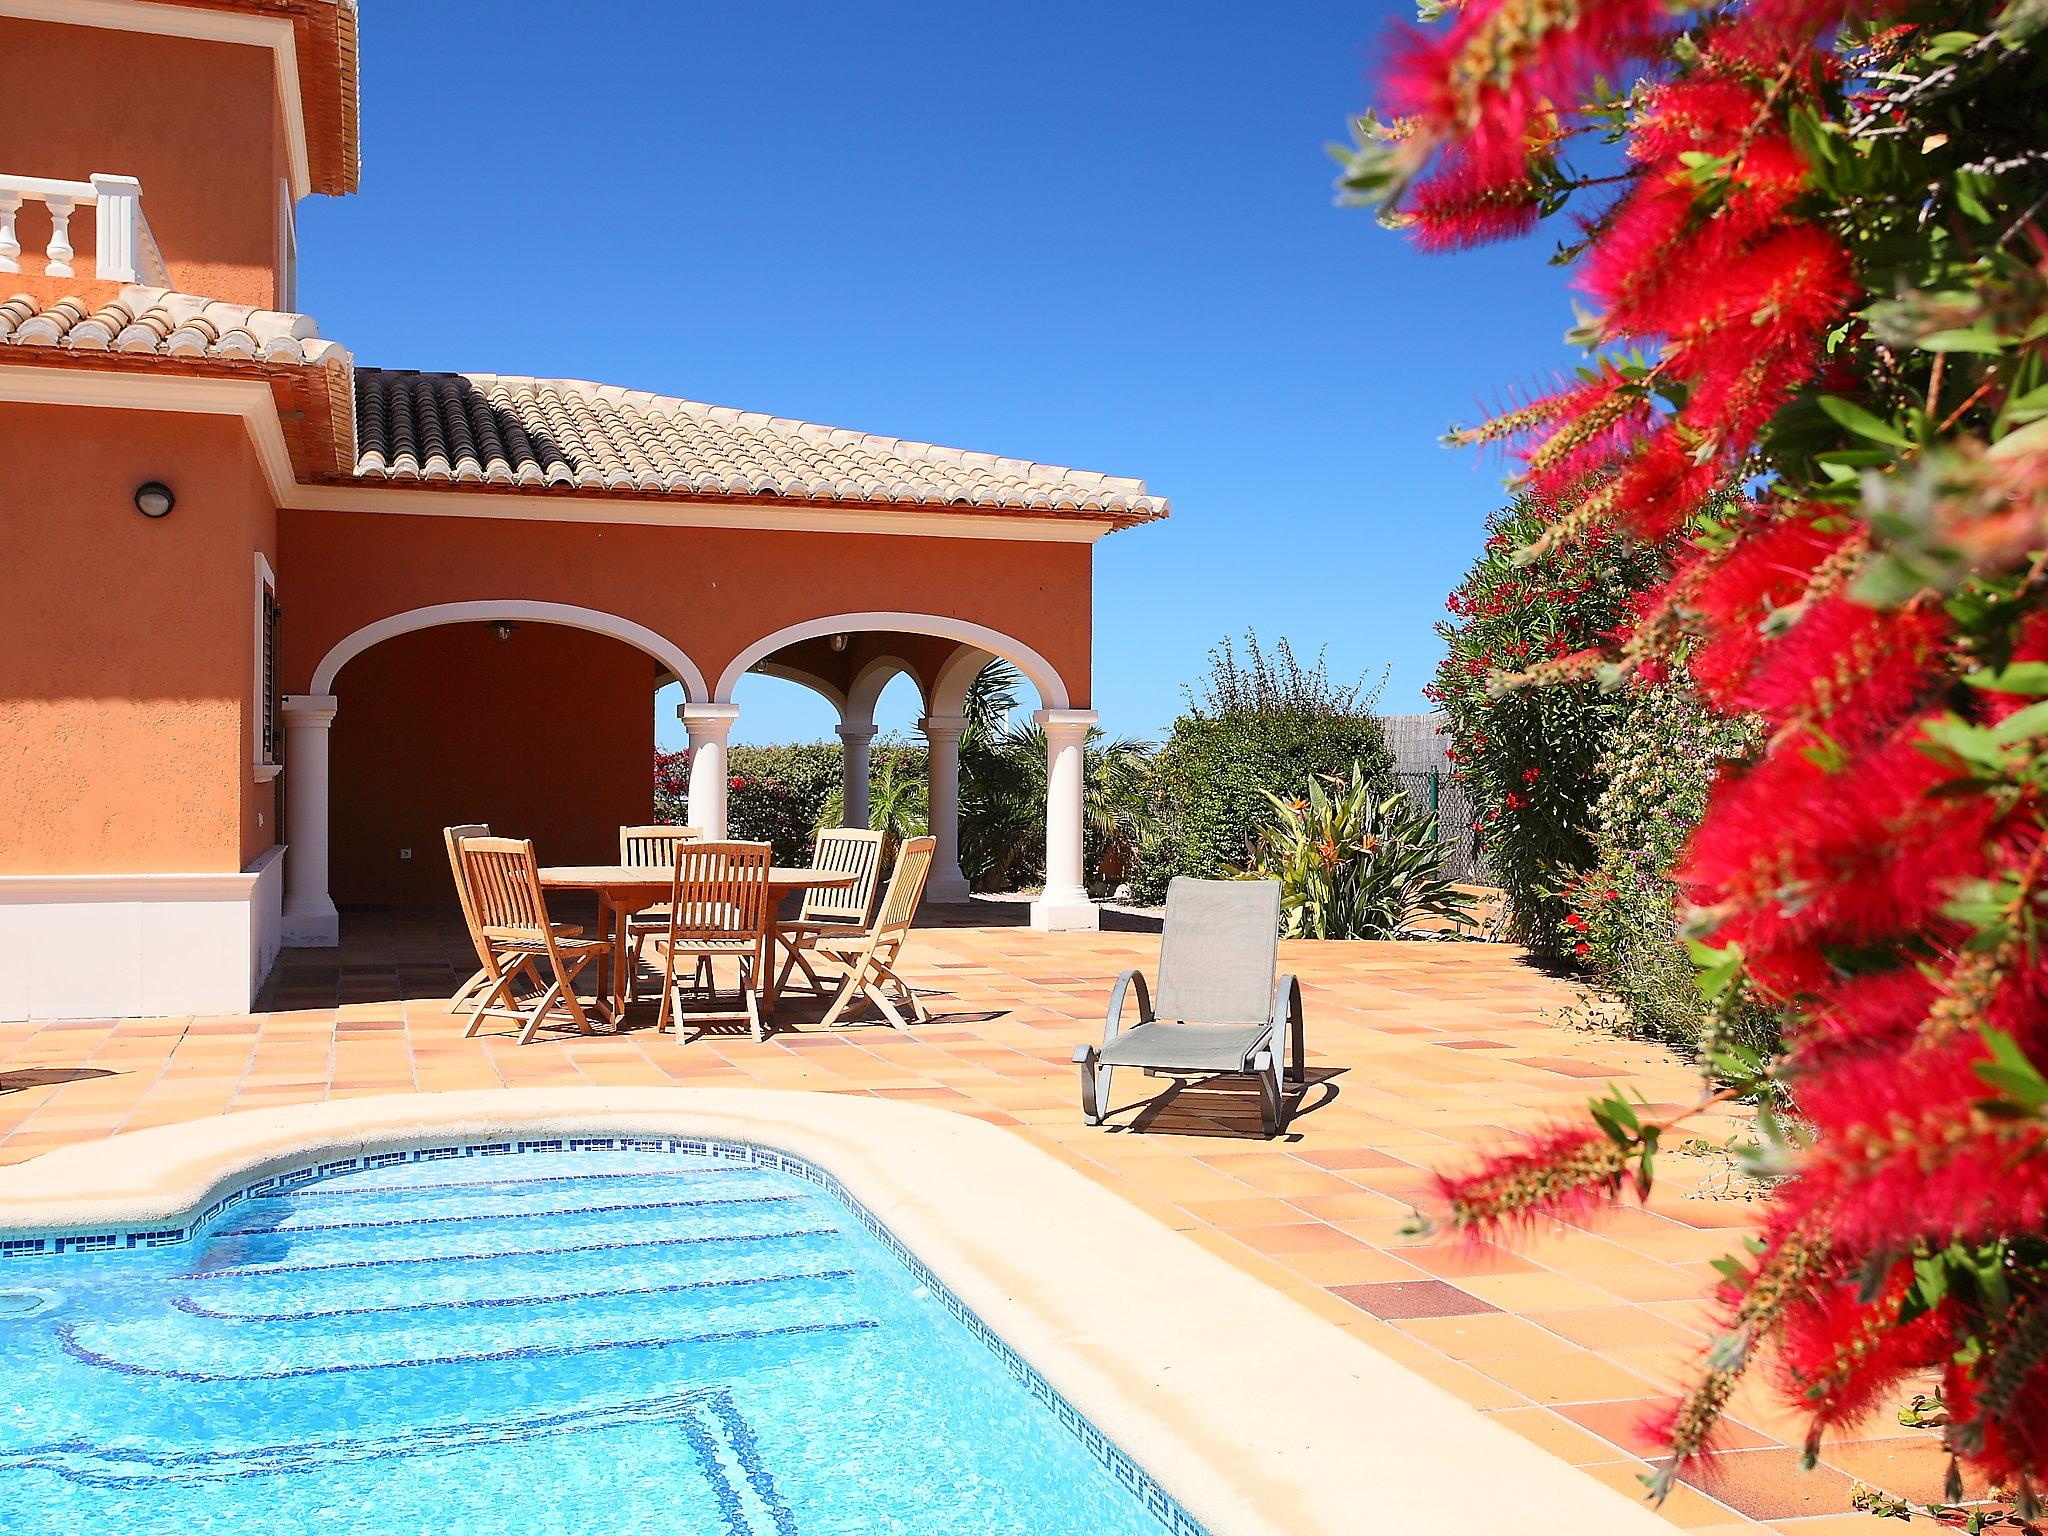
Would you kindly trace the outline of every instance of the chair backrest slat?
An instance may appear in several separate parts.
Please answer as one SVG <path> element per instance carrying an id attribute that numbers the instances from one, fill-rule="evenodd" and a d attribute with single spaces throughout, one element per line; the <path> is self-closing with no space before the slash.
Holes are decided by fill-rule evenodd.
<path id="1" fill-rule="evenodd" d="M 1217 881 L 1175 877 L 1168 886 L 1154 1014 L 1162 1020 L 1222 1024 L 1264 1023 L 1269 1019 L 1277 966 L 1281 892 L 1278 881 Z"/>
<path id="2" fill-rule="evenodd" d="M 545 943 L 550 933 L 533 845 L 530 841 L 490 837 L 465 838 L 460 845 L 479 929 L 495 937 Z"/>
<path id="3" fill-rule="evenodd" d="M 444 828 L 444 841 L 449 859 L 460 911 L 480 961 L 488 968 L 491 963 L 489 949 L 480 931 L 470 890 L 470 884 L 463 862 L 461 846 L 465 839 L 490 836 L 489 825 L 479 824 L 456 824 Z"/>
<path id="4" fill-rule="evenodd" d="M 666 870 L 672 868 L 674 847 L 678 842 L 700 840 L 702 836 L 701 828 L 662 824 L 658 825 L 621 826 L 619 830 L 619 861 L 621 865 L 634 868 L 657 868 Z"/>
<path id="5" fill-rule="evenodd" d="M 930 835 L 906 839 L 899 847 L 897 858 L 873 931 L 876 937 L 899 936 L 910 928 L 923 895 L 933 860 L 936 842 Z"/>
<path id="6" fill-rule="evenodd" d="M 771 846 L 765 843 L 692 841 L 676 841 L 673 852 L 670 931 L 673 938 L 742 938 L 763 936 L 767 928 Z"/>
<path id="7" fill-rule="evenodd" d="M 842 828 L 821 830 L 817 836 L 812 868 L 839 873 L 859 876 L 856 885 L 842 889 L 808 888 L 801 911 L 801 920 L 866 924 L 873 909 L 886 833 L 862 829 Z"/>

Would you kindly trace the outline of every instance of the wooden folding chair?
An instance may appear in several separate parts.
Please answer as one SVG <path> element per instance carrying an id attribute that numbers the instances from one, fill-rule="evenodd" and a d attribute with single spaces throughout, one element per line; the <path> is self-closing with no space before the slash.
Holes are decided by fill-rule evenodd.
<path id="1" fill-rule="evenodd" d="M 499 971 L 498 979 L 479 998 L 464 1036 L 475 1036 L 486 1018 L 506 1018 L 520 1025 L 519 1044 L 528 1043 L 543 1023 L 569 1023 L 585 1035 L 595 1032 L 573 988 L 574 979 L 594 960 L 601 966 L 612 948 L 607 941 L 562 935 L 549 920 L 532 842 L 492 837 L 469 837 L 458 844 L 477 929 Z M 530 983 L 531 995 L 522 999 L 517 989 L 522 980 Z"/>
<path id="2" fill-rule="evenodd" d="M 675 846 L 680 842 L 702 840 L 701 828 L 661 824 L 619 827 L 619 863 L 623 867 L 657 869 L 666 873 L 672 872 Z M 640 956 L 646 940 L 667 931 L 670 916 L 664 903 L 634 913 L 622 914 L 625 930 L 624 940 L 627 957 L 625 1006 L 637 1001 L 637 981 Z"/>
<path id="3" fill-rule="evenodd" d="M 808 888 L 798 919 L 781 925 L 781 938 L 786 950 L 777 989 L 787 988 L 793 970 L 801 968 L 814 994 L 822 995 L 826 989 L 804 953 L 822 937 L 861 937 L 867 934 L 873 913 L 886 834 L 863 829 L 841 828 L 821 830 L 817 836 L 812 867 L 819 870 L 858 875 L 858 882 L 849 888 Z"/>
<path id="4" fill-rule="evenodd" d="M 931 836 L 908 839 L 900 847 L 887 890 L 873 924 L 865 934 L 849 937 L 823 937 L 814 942 L 814 951 L 845 968 L 845 978 L 821 1022 L 834 1027 L 856 994 L 865 995 L 894 1027 L 907 1030 L 909 1023 L 897 1006 L 906 1003 L 917 1022 L 928 1022 L 931 1016 L 921 999 L 895 968 L 927 883 L 936 844 Z M 883 984 L 892 984 L 900 996 L 892 1000 Z"/>
<path id="5" fill-rule="evenodd" d="M 480 824 L 457 824 L 444 829 L 444 838 L 460 909 L 480 966 L 451 996 L 449 1006 L 452 1013 L 474 1006 L 484 993 L 500 979 L 501 969 L 497 954 L 480 931 L 459 847 L 465 839 L 490 836 L 489 825 Z M 575 938 L 582 934 L 581 926 L 556 922 L 551 925 L 558 938 Z"/>
<path id="6" fill-rule="evenodd" d="M 697 1022 L 746 1021 L 756 1042 L 763 1038 L 762 992 L 769 974 L 771 845 L 764 843 L 680 841 L 675 844 L 667 930 L 655 941 L 664 961 L 662 1002 L 656 1030 L 665 1030 L 684 1016 L 677 962 L 692 959 L 692 982 L 699 971 L 708 971 L 715 996 L 715 961 L 727 957 L 737 961 L 741 1011 L 692 1011 L 688 1017 Z"/>

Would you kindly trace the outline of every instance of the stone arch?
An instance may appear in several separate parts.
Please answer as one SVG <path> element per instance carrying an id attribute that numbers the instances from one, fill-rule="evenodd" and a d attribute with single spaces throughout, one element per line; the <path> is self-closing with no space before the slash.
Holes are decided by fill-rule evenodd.
<path id="1" fill-rule="evenodd" d="M 1037 690 L 1045 708 L 1062 709 L 1070 707 L 1069 691 L 1057 670 L 1038 651 L 1020 641 L 982 625 L 943 616 L 889 611 L 876 611 L 823 616 L 791 625 L 752 643 L 731 660 L 719 679 L 714 700 L 728 703 L 740 677 L 761 660 L 784 647 L 807 639 L 838 633 L 871 631 L 919 634 L 955 640 L 999 656 L 1015 664 Z"/>
<path id="2" fill-rule="evenodd" d="M 647 653 L 677 678 L 689 699 L 701 702 L 711 697 L 702 670 L 680 647 L 646 626 L 609 613 L 576 605 L 532 600 L 508 599 L 445 603 L 408 610 L 362 626 L 332 647 L 315 670 L 309 691 L 313 696 L 331 694 L 336 676 L 348 662 L 380 642 L 415 631 L 450 624 L 508 621 L 555 624 L 610 636 Z"/>

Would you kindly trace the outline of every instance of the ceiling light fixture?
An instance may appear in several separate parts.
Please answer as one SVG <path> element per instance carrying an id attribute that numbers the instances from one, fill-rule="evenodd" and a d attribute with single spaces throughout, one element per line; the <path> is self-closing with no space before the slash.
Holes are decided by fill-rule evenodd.
<path id="1" fill-rule="evenodd" d="M 493 636 L 499 644 L 505 644 L 510 640 L 517 626 L 512 621 L 506 620 L 493 621 L 488 627 Z"/>
<path id="2" fill-rule="evenodd" d="M 160 482 L 152 481 L 139 486 L 132 497 L 137 510 L 150 519 L 160 519 L 168 515 L 175 505 L 175 496 L 169 487 Z"/>

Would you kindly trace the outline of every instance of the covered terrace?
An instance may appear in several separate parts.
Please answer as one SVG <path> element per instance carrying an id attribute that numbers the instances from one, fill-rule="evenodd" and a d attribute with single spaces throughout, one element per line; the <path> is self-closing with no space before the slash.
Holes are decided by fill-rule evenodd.
<path id="1" fill-rule="evenodd" d="M 959 745 L 967 687 L 992 657 L 1010 661 L 1034 689 L 1048 745 L 1047 884 L 1031 915 L 1042 929 L 1095 927 L 1082 861 L 1082 746 L 1091 724 L 1092 543 L 1109 532 L 1164 516 L 1167 506 L 1136 481 L 828 428 L 573 381 L 402 373 L 354 369 L 354 470 L 330 483 L 298 487 L 278 515 L 279 655 L 284 746 L 285 942 L 306 947 L 337 942 L 340 903 L 424 897 L 440 824 L 487 819 L 545 843 L 550 859 L 599 858 L 611 827 L 648 818 L 653 688 L 678 682 L 691 755 L 688 819 L 714 837 L 727 831 L 728 746 L 740 713 L 734 689 L 750 671 L 794 680 L 837 708 L 847 823 L 865 825 L 876 699 L 898 674 L 916 684 L 929 751 L 931 827 L 939 843 L 930 899 L 957 903 L 969 893 L 958 859 Z"/>

